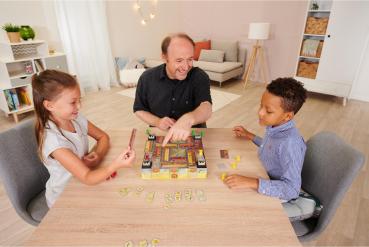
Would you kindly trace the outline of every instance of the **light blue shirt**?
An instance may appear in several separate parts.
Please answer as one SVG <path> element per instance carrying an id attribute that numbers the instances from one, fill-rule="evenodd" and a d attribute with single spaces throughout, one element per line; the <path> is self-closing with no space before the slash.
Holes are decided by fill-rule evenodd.
<path id="1" fill-rule="evenodd" d="M 306 145 L 303 138 L 298 131 L 293 120 L 291 120 L 282 125 L 274 127 L 268 126 L 266 129 L 265 137 L 263 139 L 257 136 L 252 140 L 259 148 L 258 155 L 271 180 L 259 178 L 259 185 L 258 192 L 262 194 L 282 199 L 287 201 L 298 198 L 301 186 L 301 173 L 306 149 Z"/>

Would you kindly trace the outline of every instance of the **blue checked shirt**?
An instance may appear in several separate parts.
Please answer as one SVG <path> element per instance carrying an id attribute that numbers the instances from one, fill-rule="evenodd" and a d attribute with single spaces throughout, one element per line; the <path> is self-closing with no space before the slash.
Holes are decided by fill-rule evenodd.
<path id="1" fill-rule="evenodd" d="M 258 154 L 260 159 L 271 180 L 259 178 L 259 185 L 258 192 L 262 194 L 279 198 L 288 201 L 299 196 L 301 185 L 301 173 L 306 149 L 306 145 L 302 137 L 298 131 L 293 120 L 291 120 L 282 125 L 274 127 L 268 126 L 266 129 L 265 137 L 263 139 L 257 136 L 252 140 L 259 148 Z"/>

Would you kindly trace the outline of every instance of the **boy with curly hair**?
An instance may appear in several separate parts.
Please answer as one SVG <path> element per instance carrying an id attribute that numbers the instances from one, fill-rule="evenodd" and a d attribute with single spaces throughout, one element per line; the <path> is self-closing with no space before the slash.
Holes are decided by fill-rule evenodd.
<path id="1" fill-rule="evenodd" d="M 306 149 L 306 145 L 304 140 L 295 126 L 293 119 L 296 114 L 300 109 L 305 101 L 307 96 L 307 92 L 302 83 L 292 78 L 279 78 L 274 80 L 267 86 L 266 90 L 262 95 L 260 107 L 258 114 L 260 124 L 266 126 L 266 132 L 263 139 L 250 132 L 240 125 L 233 128 L 234 134 L 238 137 L 253 141 L 259 148 L 258 155 L 270 178 L 268 179 L 249 177 L 236 174 L 226 177 L 224 182 L 231 190 L 254 189 L 260 193 L 268 196 L 277 197 L 283 201 L 288 201 L 298 198 L 301 187 L 301 173 Z"/>

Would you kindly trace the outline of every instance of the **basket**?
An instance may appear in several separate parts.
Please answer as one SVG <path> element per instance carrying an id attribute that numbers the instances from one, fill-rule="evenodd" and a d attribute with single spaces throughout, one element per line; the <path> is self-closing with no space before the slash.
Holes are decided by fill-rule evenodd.
<path id="1" fill-rule="evenodd" d="M 303 49 L 304 41 L 302 46 L 301 48 L 300 55 L 302 56 L 311 57 L 320 58 L 324 42 L 325 41 L 320 40 L 318 45 L 315 56 L 309 56 L 308 54 L 304 54 Z"/>
<path id="2" fill-rule="evenodd" d="M 329 18 L 327 17 L 322 18 L 312 17 L 308 17 L 306 22 L 305 33 L 306 34 L 311 34 L 324 35 L 326 32 L 327 27 Z"/>
<path id="3" fill-rule="evenodd" d="M 306 78 L 315 79 L 316 77 L 318 67 L 319 63 L 318 62 L 314 62 L 300 61 L 299 64 L 297 74 L 297 76 Z"/>

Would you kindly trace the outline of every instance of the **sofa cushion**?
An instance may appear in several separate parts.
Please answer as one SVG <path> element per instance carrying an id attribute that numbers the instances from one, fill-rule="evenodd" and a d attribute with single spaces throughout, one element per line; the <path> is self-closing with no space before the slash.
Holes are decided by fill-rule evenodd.
<path id="1" fill-rule="evenodd" d="M 206 61 L 210 62 L 221 63 L 224 61 L 224 57 L 225 53 L 224 51 L 216 50 L 207 50 L 203 49 L 200 53 L 199 61 Z"/>
<path id="2" fill-rule="evenodd" d="M 148 68 L 150 68 L 158 66 L 164 63 L 162 60 L 156 59 L 146 59 L 145 62 L 144 66 Z"/>
<path id="3" fill-rule="evenodd" d="M 231 42 L 233 41 L 219 41 L 213 40 L 211 43 L 211 49 L 216 50 L 221 50 L 225 52 L 225 61 L 230 62 L 237 62 L 238 60 L 238 43 L 237 41 Z"/>
<path id="4" fill-rule="evenodd" d="M 228 62 L 218 63 L 203 61 L 194 61 L 193 65 L 194 67 L 198 67 L 206 71 L 210 71 L 218 73 L 225 73 L 238 68 L 242 67 L 242 63 L 236 62 Z"/>
<path id="5" fill-rule="evenodd" d="M 212 41 L 209 40 L 205 41 L 195 42 L 194 57 L 195 60 L 199 60 L 198 59 L 200 55 L 201 50 L 204 49 L 209 50 L 211 46 L 211 42 Z"/>

